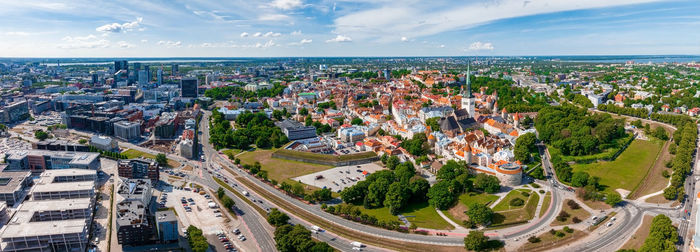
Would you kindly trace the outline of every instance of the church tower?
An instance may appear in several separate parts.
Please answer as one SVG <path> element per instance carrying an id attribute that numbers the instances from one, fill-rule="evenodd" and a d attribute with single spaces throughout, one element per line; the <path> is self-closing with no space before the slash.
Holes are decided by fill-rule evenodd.
<path id="1" fill-rule="evenodd" d="M 466 80 L 466 90 L 464 87 L 462 90 L 462 96 L 461 105 L 462 109 L 465 109 L 468 113 L 470 118 L 474 118 L 475 116 L 475 99 L 472 94 L 471 90 L 470 69 L 470 62 L 468 62 L 468 66 Z"/>

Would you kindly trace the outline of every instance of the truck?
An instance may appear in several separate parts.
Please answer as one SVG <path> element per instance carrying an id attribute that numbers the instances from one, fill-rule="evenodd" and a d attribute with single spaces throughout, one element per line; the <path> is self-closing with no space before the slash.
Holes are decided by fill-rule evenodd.
<path id="1" fill-rule="evenodd" d="M 363 247 L 363 244 L 360 242 L 355 241 L 350 243 L 353 247 L 357 247 L 359 248 Z"/>
<path id="2" fill-rule="evenodd" d="M 311 230 L 315 231 L 316 232 L 320 232 L 323 230 L 319 227 L 314 225 L 315 226 L 311 226 Z"/>

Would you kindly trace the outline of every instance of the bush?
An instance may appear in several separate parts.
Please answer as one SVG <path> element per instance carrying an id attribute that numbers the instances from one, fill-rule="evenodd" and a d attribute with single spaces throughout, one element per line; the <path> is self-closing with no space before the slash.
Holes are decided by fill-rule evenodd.
<path id="1" fill-rule="evenodd" d="M 530 193 L 526 192 L 521 192 L 521 195 L 525 197 L 529 197 L 530 195 Z"/>
<path id="2" fill-rule="evenodd" d="M 563 210 L 562 210 L 558 216 L 555 218 L 559 221 L 562 222 L 566 221 L 567 218 L 570 217 L 570 214 Z"/>
<path id="3" fill-rule="evenodd" d="M 540 185 L 535 183 L 531 183 L 530 185 L 534 188 L 541 188 L 541 186 Z"/>
<path id="4" fill-rule="evenodd" d="M 576 224 L 581 222 L 582 220 L 581 221 L 578 217 L 574 217 L 572 220 L 572 222 Z"/>
<path id="5" fill-rule="evenodd" d="M 524 205 L 524 200 L 520 198 L 513 198 L 515 199 L 510 200 L 509 204 L 511 205 L 509 206 L 520 206 Z"/>
<path id="6" fill-rule="evenodd" d="M 556 234 L 556 230 L 552 229 L 550 229 L 549 233 L 552 235 Z"/>
<path id="7" fill-rule="evenodd" d="M 565 235 L 566 234 L 560 231 L 556 231 L 555 236 L 560 237 L 564 237 Z"/>
<path id="8" fill-rule="evenodd" d="M 570 208 L 576 210 L 574 209 L 579 209 L 580 207 L 580 206 L 576 201 L 569 199 L 567 202 L 567 204 Z"/>
<path id="9" fill-rule="evenodd" d="M 568 233 L 572 233 L 575 231 L 567 226 L 566 226 L 562 229 L 566 232 Z"/>
<path id="10" fill-rule="evenodd" d="M 535 236 L 532 236 L 528 238 L 528 241 L 531 243 L 537 243 L 541 241 L 541 239 L 540 238 Z"/>
<path id="11" fill-rule="evenodd" d="M 662 172 L 662 176 L 665 178 L 669 178 L 670 176 L 669 172 L 667 170 L 663 170 Z"/>
<path id="12" fill-rule="evenodd" d="M 464 220 L 462 223 L 464 227 L 468 228 L 472 229 L 470 228 L 474 228 L 476 227 L 476 223 L 472 222 L 474 221 L 468 220 Z"/>
<path id="13" fill-rule="evenodd" d="M 541 194 L 544 194 L 546 192 L 543 190 L 539 190 L 540 195 Z"/>

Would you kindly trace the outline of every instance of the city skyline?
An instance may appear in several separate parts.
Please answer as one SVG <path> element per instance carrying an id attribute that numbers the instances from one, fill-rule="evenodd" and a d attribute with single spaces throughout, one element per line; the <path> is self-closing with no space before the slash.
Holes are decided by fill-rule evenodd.
<path id="1" fill-rule="evenodd" d="M 692 1 L 663 1 L 639 0 L 577 2 L 573 1 L 471 1 L 467 2 L 441 1 L 427 3 L 416 1 L 326 1 L 274 0 L 254 2 L 238 1 L 222 4 L 211 1 L 184 2 L 138 1 L 124 1 L 117 4 L 99 1 L 82 2 L 0 1 L 6 7 L 0 11 L 4 18 L 0 30 L 0 54 L 4 57 L 209 57 L 342 56 L 443 56 L 560 55 L 700 54 L 700 35 L 693 31 L 700 30 L 700 3 Z"/>

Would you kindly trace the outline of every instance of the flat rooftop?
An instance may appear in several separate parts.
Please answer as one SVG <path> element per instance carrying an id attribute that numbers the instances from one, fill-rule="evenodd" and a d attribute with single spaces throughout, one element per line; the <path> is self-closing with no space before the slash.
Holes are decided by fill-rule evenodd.
<path id="1" fill-rule="evenodd" d="M 96 159 L 98 159 L 100 154 L 99 153 L 83 152 L 71 152 L 59 151 L 39 150 L 34 149 L 30 150 L 9 150 L 6 155 L 8 159 L 15 159 L 13 160 L 21 159 L 28 155 L 35 156 L 49 156 L 53 158 L 67 159 L 71 159 L 70 164 L 80 164 L 87 165 Z"/>
<path id="2" fill-rule="evenodd" d="M 34 193 L 53 192 L 77 191 L 86 190 L 94 190 L 95 185 L 95 181 L 81 181 L 79 182 L 67 182 L 59 183 L 39 184 L 35 185 L 33 191 Z"/>
<path id="3" fill-rule="evenodd" d="M 22 204 L 11 219 L 0 231 L 0 237 L 4 238 L 15 238 L 33 236 L 55 235 L 59 234 L 80 233 L 87 231 L 89 219 L 85 219 L 81 218 L 77 219 L 49 221 L 30 222 L 35 212 L 49 211 L 54 210 L 82 209 L 89 208 L 91 203 L 91 198 L 77 198 L 79 199 L 61 200 L 27 201 Z"/>
<path id="4" fill-rule="evenodd" d="M 91 175 L 96 176 L 98 172 L 94 170 L 82 169 L 53 169 L 51 170 L 46 170 L 40 174 L 40 183 L 52 183 L 55 177 L 74 176 L 89 176 Z"/>
<path id="5" fill-rule="evenodd" d="M 2 171 L 0 174 L 0 193 L 12 193 L 20 189 L 22 181 L 23 181 L 31 175 L 31 171 Z"/>

